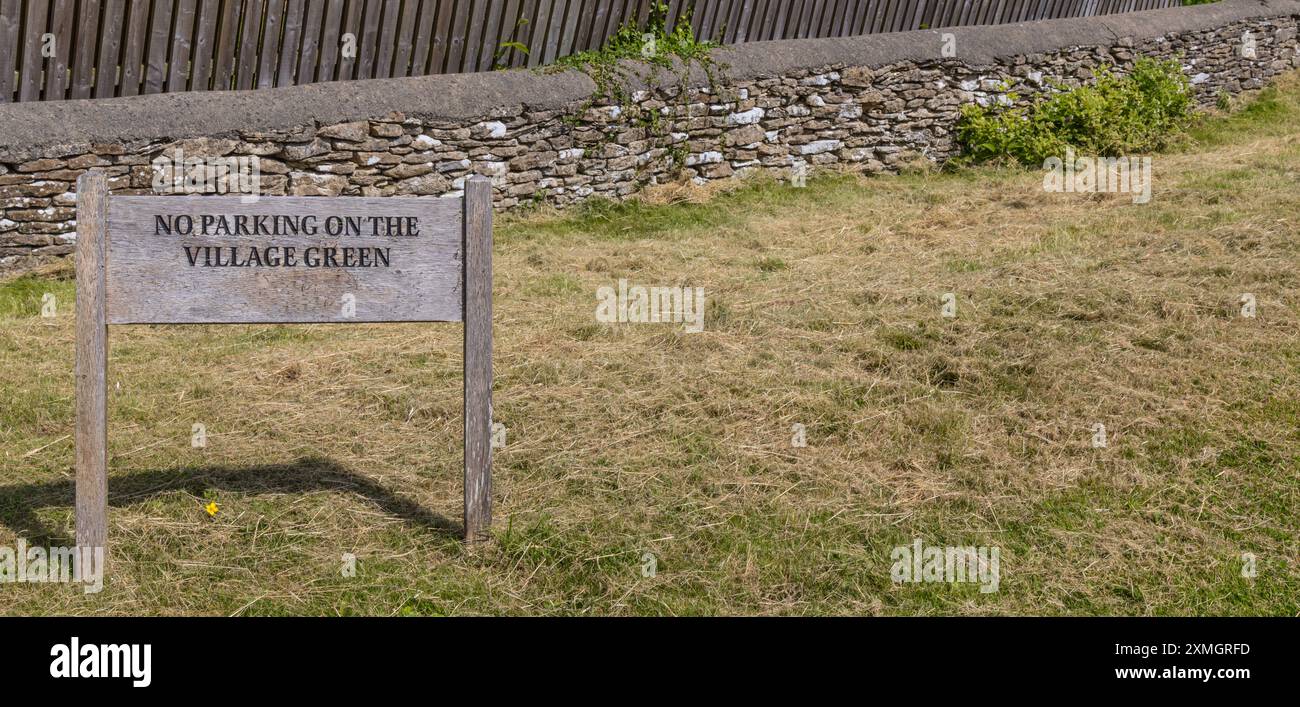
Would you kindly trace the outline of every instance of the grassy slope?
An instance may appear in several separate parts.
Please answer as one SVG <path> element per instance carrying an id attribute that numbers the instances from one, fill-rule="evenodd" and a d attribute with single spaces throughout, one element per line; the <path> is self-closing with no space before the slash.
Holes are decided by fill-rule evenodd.
<path id="1" fill-rule="evenodd" d="M 1232 118 L 1208 122 L 1183 151 L 1155 157 L 1155 199 L 1043 193 L 1038 174 L 1015 170 L 813 180 L 805 190 L 760 183 L 695 203 L 596 205 L 567 214 L 512 218 L 499 229 L 496 272 L 497 418 L 509 427 L 508 446 L 497 455 L 497 540 L 469 551 L 454 538 L 460 503 L 458 326 L 124 327 L 112 332 L 110 415 L 112 573 L 107 591 L 92 598 L 63 586 L 0 586 L 6 613 L 425 614 L 469 613 L 1294 614 L 1300 611 L 1299 347 L 1300 85 L 1293 77 Z M 0 541 L 71 542 L 72 287 L 67 280 L 26 278 L 0 288 Z M 704 333 L 686 334 L 667 326 L 594 323 L 595 289 L 622 277 L 637 283 L 703 285 L 710 301 Z M 996 545 L 1003 551 L 1001 591 L 982 595 L 974 585 L 891 585 L 889 552 L 917 536 L 929 544 Z M 37 316 L 46 290 L 63 306 L 53 322 Z M 1236 315 L 1243 291 L 1258 296 L 1258 318 Z M 959 295 L 957 319 L 939 317 L 939 296 Z M 1092 449 L 1091 429 L 1099 421 L 1110 431 L 1107 449 Z M 208 426 L 208 448 L 189 446 L 192 423 Z M 1239 576 L 1244 552 L 1258 556 L 1258 578 Z M 344 552 L 358 556 L 357 577 L 339 575 Z M 790 447 L 794 423 L 807 425 L 808 447 Z M 642 554 L 657 556 L 657 576 L 642 577 Z M 209 498 L 222 507 L 214 519 L 201 510 Z"/>

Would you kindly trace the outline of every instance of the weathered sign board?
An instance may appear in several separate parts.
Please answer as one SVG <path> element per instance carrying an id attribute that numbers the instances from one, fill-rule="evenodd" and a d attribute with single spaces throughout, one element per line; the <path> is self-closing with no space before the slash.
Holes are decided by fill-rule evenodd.
<path id="1" fill-rule="evenodd" d="M 492 340 L 491 317 L 491 183 L 485 176 L 467 180 L 463 198 L 260 197 L 253 202 L 238 196 L 109 196 L 104 174 L 92 171 L 78 178 L 76 276 L 76 536 L 79 547 L 105 547 L 107 530 L 107 325 L 125 324 L 320 323 L 389 322 L 464 322 L 464 521 L 467 541 L 483 538 L 491 522 L 491 430 Z"/>

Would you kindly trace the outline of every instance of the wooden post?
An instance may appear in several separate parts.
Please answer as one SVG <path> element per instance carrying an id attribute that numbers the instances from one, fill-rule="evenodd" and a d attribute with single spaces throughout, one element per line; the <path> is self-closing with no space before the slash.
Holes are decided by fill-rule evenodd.
<path id="1" fill-rule="evenodd" d="M 480 175 L 466 181 L 464 199 L 463 281 L 464 303 L 464 511 L 465 541 L 470 542 L 486 539 L 491 523 L 491 469 L 492 309 L 492 191 L 491 180 Z"/>
<path id="2" fill-rule="evenodd" d="M 78 177 L 76 214 L 77 230 L 76 254 L 75 391 L 76 419 L 75 439 L 76 489 L 75 514 L 77 546 L 84 548 L 106 548 L 107 518 L 107 383 L 106 264 L 107 180 L 101 171 L 89 171 Z"/>

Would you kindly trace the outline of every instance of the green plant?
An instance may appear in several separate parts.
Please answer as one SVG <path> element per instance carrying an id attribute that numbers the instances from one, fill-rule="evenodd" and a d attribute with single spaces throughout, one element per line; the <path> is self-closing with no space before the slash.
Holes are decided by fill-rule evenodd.
<path id="1" fill-rule="evenodd" d="M 675 61 L 680 61 L 687 69 L 691 63 L 698 63 L 706 67 L 712 63 L 709 54 L 715 43 L 695 39 L 690 22 L 677 22 L 672 32 L 667 31 L 668 6 L 665 2 L 654 2 L 644 30 L 634 22 L 625 23 L 599 50 L 590 50 L 559 58 L 555 65 L 559 67 L 577 69 L 589 75 L 597 85 L 601 95 L 625 103 L 628 71 L 619 63 L 628 60 L 640 61 L 659 69 L 673 69 Z"/>
<path id="2" fill-rule="evenodd" d="M 516 53 L 521 57 L 526 58 L 530 53 L 528 47 L 514 38 L 518 32 L 529 24 L 529 20 L 521 17 L 516 23 L 511 38 L 500 43 L 494 56 L 493 65 L 495 69 L 502 70 L 508 68 Z"/>
<path id="3" fill-rule="evenodd" d="M 1127 76 L 1117 76 L 1105 67 L 1098 71 L 1095 84 L 1057 92 L 1026 106 L 964 106 L 957 127 L 957 136 L 964 149 L 964 161 L 979 162 L 1007 158 L 1029 165 L 1039 165 L 1049 156 L 1060 156 L 1068 146 L 1093 155 L 1115 156 L 1159 150 L 1191 123 L 1193 104 L 1191 87 L 1176 60 L 1161 61 L 1140 58 Z M 1007 96 L 1014 103 L 1014 93 Z"/>
<path id="4" fill-rule="evenodd" d="M 677 22 L 670 33 L 667 29 L 669 8 L 665 2 L 659 1 L 652 4 L 644 29 L 633 22 L 625 23 L 599 50 L 590 50 L 560 58 L 551 69 L 576 69 L 588 75 L 597 86 L 597 90 L 579 110 L 564 119 L 573 126 L 580 123 L 586 111 L 599 103 L 611 103 L 619 107 L 630 124 L 645 130 L 648 138 L 661 144 L 669 131 L 669 123 L 658 110 L 644 110 L 632 99 L 628 87 L 635 77 L 651 86 L 661 85 L 661 72 L 672 72 L 678 85 L 677 97 L 683 103 L 688 100 L 687 80 L 691 66 L 700 66 L 713 86 L 716 65 L 710 54 L 716 43 L 697 39 L 688 20 Z M 669 164 L 681 168 L 685 155 L 679 156 L 670 147 Z M 639 73 L 635 65 L 627 62 L 639 62 L 642 67 L 649 67 L 648 75 Z M 680 11 L 681 17 L 690 17 L 694 5 L 689 5 Z M 606 139 L 612 137 L 613 126 L 606 126 Z"/>

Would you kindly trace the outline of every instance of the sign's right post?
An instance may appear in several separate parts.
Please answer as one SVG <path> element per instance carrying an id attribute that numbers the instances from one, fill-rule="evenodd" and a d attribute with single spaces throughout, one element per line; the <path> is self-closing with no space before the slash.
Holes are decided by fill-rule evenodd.
<path id="1" fill-rule="evenodd" d="M 492 411 L 491 404 L 492 374 L 492 190 L 490 178 L 479 175 L 466 181 L 464 197 L 463 284 L 464 304 L 464 539 L 470 543 L 486 539 L 491 523 L 491 475 L 492 455 L 491 440 Z"/>

